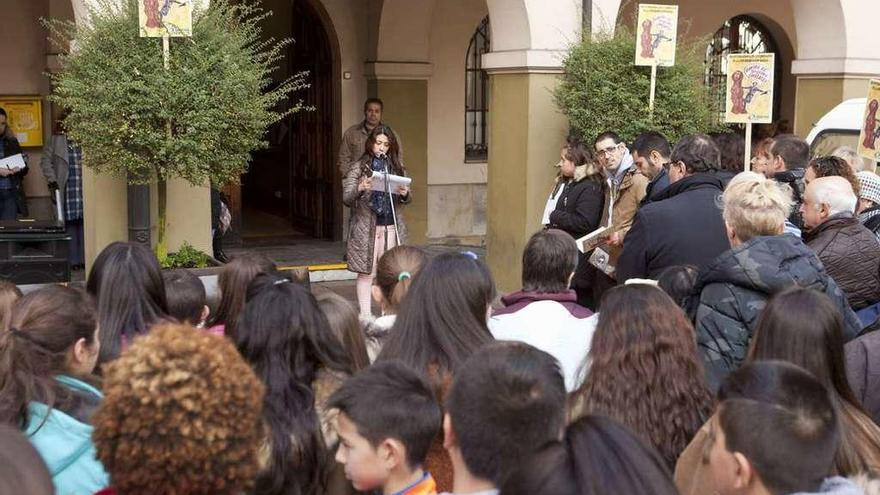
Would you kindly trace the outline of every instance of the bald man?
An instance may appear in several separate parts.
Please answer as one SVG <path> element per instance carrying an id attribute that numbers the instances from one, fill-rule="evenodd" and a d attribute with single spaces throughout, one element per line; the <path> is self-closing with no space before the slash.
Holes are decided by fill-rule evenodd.
<path id="1" fill-rule="evenodd" d="M 854 213 L 857 206 L 857 198 L 849 181 L 841 177 L 832 176 L 814 179 L 806 188 L 801 209 L 805 229 L 804 240 L 824 264 L 827 272 L 837 283 L 846 295 L 851 306 L 856 311 L 880 302 L 880 244 L 872 232 L 861 225 Z"/>

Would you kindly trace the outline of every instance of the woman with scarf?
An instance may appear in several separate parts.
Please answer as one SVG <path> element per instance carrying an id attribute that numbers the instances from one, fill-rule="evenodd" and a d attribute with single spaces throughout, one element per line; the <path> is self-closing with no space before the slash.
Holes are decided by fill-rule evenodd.
<path id="1" fill-rule="evenodd" d="M 393 175 L 405 176 L 406 170 L 399 156 L 399 144 L 393 131 L 388 126 L 378 125 L 370 133 L 366 141 L 364 155 L 349 168 L 343 180 L 343 203 L 351 209 L 350 228 L 347 249 L 348 270 L 358 273 L 356 285 L 360 314 L 366 316 L 371 315 L 371 292 L 377 261 L 384 252 L 405 241 L 406 229 L 398 207 L 411 201 L 410 189 L 406 186 L 396 187 L 392 190 L 373 191 L 373 173 L 387 171 Z"/>

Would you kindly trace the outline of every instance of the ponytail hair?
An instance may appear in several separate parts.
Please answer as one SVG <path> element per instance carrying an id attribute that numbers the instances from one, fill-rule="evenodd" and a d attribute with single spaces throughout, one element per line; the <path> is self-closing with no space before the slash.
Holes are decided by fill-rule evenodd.
<path id="1" fill-rule="evenodd" d="M 426 262 L 426 253 L 421 249 L 410 246 L 396 246 L 383 254 L 377 265 L 375 283 L 380 289 L 387 303 L 388 309 L 396 313 L 409 289 L 413 279 Z"/>
<path id="2" fill-rule="evenodd" d="M 525 464 L 502 484 L 500 495 L 523 495 L 537 493 L 551 495 L 625 493 L 631 495 L 677 495 L 678 491 L 666 463 L 660 455 L 625 428 L 611 419 L 600 416 L 585 416 L 569 426 L 562 441 L 553 442 L 544 446 Z"/>
<path id="3" fill-rule="evenodd" d="M 55 375 L 68 374 L 67 365 L 69 351 L 81 338 L 90 346 L 97 345 L 96 339 L 97 317 L 93 298 L 83 290 L 60 286 L 51 286 L 25 295 L 16 304 L 10 317 L 8 330 L 0 330 L 0 398 L 0 423 L 23 428 L 28 422 L 27 412 L 29 403 L 33 401 L 44 403 L 50 408 L 67 409 L 75 404 L 77 397 L 67 388 L 57 382 Z"/>

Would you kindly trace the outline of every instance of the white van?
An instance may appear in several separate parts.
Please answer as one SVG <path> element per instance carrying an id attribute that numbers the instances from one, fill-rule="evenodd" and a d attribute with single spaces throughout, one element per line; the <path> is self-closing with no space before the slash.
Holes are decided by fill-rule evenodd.
<path id="1" fill-rule="evenodd" d="M 859 136 L 863 122 L 866 98 L 856 98 L 847 100 L 839 104 L 821 118 L 813 127 L 806 139 L 811 148 L 811 156 L 826 156 L 831 154 L 837 147 L 845 145 L 857 150 Z M 875 170 L 877 163 L 872 163 L 866 158 L 862 158 L 866 165 L 871 164 L 863 169 L 870 170 Z"/>

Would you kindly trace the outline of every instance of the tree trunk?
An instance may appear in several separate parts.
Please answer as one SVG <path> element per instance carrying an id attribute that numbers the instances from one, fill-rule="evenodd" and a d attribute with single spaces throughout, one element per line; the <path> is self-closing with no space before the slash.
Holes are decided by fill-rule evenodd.
<path id="1" fill-rule="evenodd" d="M 163 177 L 158 177 L 157 183 L 158 201 L 157 207 L 158 211 L 158 230 L 157 241 L 155 249 L 155 253 L 160 263 L 164 262 L 167 258 L 168 254 L 168 249 L 166 232 L 167 212 L 167 182 Z"/>

